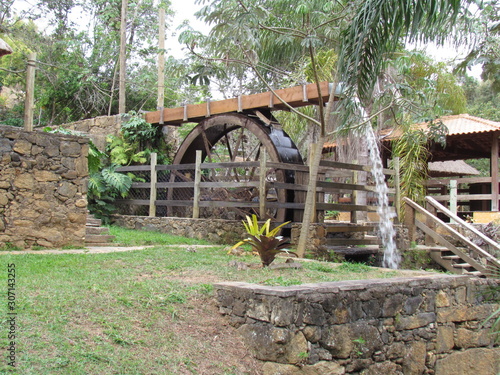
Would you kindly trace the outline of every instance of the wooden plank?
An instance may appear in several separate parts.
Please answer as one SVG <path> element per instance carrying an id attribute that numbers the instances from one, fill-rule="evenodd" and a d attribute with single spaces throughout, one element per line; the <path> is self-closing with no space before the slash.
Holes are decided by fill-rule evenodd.
<path id="1" fill-rule="evenodd" d="M 451 235 L 460 240 L 468 246 L 473 251 L 477 254 L 486 259 L 493 264 L 500 266 L 500 262 L 490 254 L 472 242 L 467 238 L 451 227 L 425 209 L 414 202 L 407 198 L 403 198 L 406 204 L 412 207 L 423 215 L 431 220 L 435 223 L 447 229 Z M 461 220 L 460 218 L 456 217 L 455 219 Z M 456 255 L 460 255 L 458 252 Z"/>
<path id="2" fill-rule="evenodd" d="M 125 172 L 144 171 L 148 171 L 148 173 L 151 169 L 151 166 L 149 165 L 133 165 L 131 166 L 123 166 L 116 169 L 117 172 Z"/>
<path id="3" fill-rule="evenodd" d="M 495 248 L 500 251 L 500 245 L 496 242 L 491 239 L 478 230 L 473 226 L 463 220 L 454 213 L 449 210 L 445 207 L 440 204 L 434 199 L 431 197 L 426 197 L 426 201 L 441 211 L 460 224 L 479 237 L 484 241 Z"/>
<path id="4" fill-rule="evenodd" d="M 454 254 L 458 256 L 463 260 L 470 264 L 478 271 L 485 272 L 486 269 L 481 264 L 477 262 L 468 255 L 456 247 L 436 232 L 423 223 L 416 219 L 416 226 L 420 229 L 427 235 L 433 238 L 434 241 L 444 246 Z"/>
<path id="5" fill-rule="evenodd" d="M 270 103 L 270 91 L 258 94 L 244 95 L 239 98 L 234 98 L 210 102 L 210 107 L 209 114 L 212 115 L 226 113 L 237 112 L 242 110 L 263 109 L 271 107 L 275 109 L 288 109 L 276 96 Z M 172 125 L 179 125 L 186 122 L 198 122 L 206 118 L 208 112 L 206 103 L 195 104 L 187 105 L 186 110 L 184 107 L 170 108 L 163 109 L 163 120 L 165 124 Z M 304 95 L 302 86 L 298 86 L 276 90 L 276 94 L 294 108 L 318 103 L 319 96 L 316 84 L 309 84 L 305 86 L 309 102 L 303 102 Z M 161 116 L 160 110 L 146 113 L 145 120 L 152 124 L 159 124 Z M 324 102 L 328 101 L 330 84 L 327 82 L 320 82 L 321 96 Z"/>
<path id="6" fill-rule="evenodd" d="M 462 195 L 457 195 L 456 197 L 457 201 L 465 201 L 484 200 L 490 200 L 492 196 L 491 194 L 470 194 L 464 195 L 466 194 Z M 446 201 L 446 202 L 450 201 L 451 197 L 450 195 L 442 195 L 438 196 L 431 196 L 438 201 Z"/>
<path id="7" fill-rule="evenodd" d="M 200 193 L 201 171 L 202 151 L 200 150 L 196 150 L 196 159 L 195 178 L 194 183 L 193 206 L 193 212 L 192 216 L 194 220 L 195 219 L 199 218 L 199 209 Z"/>
<path id="8" fill-rule="evenodd" d="M 426 181 L 425 185 L 428 187 L 437 187 L 448 186 L 451 180 L 456 180 L 458 184 L 471 183 L 487 183 L 491 182 L 491 177 L 474 177 L 472 178 L 463 178 L 431 179 Z"/>
<path id="9" fill-rule="evenodd" d="M 151 217 L 155 217 L 156 215 L 156 208 L 155 203 L 157 196 L 156 184 L 157 182 L 157 173 L 156 169 L 157 161 L 157 154 L 158 153 L 155 152 L 151 153 L 150 176 L 150 193 L 149 216 Z"/>

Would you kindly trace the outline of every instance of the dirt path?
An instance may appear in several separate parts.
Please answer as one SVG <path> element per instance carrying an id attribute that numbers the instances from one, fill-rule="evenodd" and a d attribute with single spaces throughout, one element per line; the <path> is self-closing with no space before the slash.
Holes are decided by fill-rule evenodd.
<path id="1" fill-rule="evenodd" d="M 122 246 L 98 246 L 94 247 L 90 246 L 85 248 L 79 249 L 69 249 L 65 250 L 59 249 L 33 250 L 24 250 L 4 251 L 0 251 L 0 255 L 13 254 L 82 254 L 93 254 L 117 252 L 122 252 L 138 250 L 142 250 L 155 247 L 156 246 L 150 245 L 152 246 L 132 246 L 128 247 Z M 214 247 L 209 245 L 166 245 L 162 247 L 169 248 L 194 248 L 192 249 L 207 247 Z"/>

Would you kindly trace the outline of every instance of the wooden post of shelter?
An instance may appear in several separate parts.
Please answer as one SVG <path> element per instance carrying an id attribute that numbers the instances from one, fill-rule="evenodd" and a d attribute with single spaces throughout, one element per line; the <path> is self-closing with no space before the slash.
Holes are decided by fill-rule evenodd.
<path id="1" fill-rule="evenodd" d="M 352 192 L 351 199 L 351 203 L 355 205 L 358 204 L 358 194 L 357 190 L 353 190 Z M 355 224 L 356 223 L 358 218 L 357 211 L 353 210 L 351 213 L 350 222 Z M 358 171 L 354 170 L 356 171 L 353 171 L 353 179 L 352 183 L 355 184 L 359 183 L 358 182 Z M 357 164 L 358 160 L 354 160 L 352 164 Z"/>
<path id="2" fill-rule="evenodd" d="M 24 117 L 24 131 L 33 131 L 33 121 L 34 99 L 35 73 L 36 69 L 36 53 L 30 53 L 28 57 L 27 67 L 26 86 L 25 108 Z"/>
<path id="3" fill-rule="evenodd" d="M 202 151 L 200 150 L 196 150 L 196 157 L 194 186 L 193 209 L 193 216 L 192 214 L 193 219 L 199 218 L 200 212 L 199 204 L 200 198 L 201 171 Z"/>
<path id="4" fill-rule="evenodd" d="M 150 195 L 149 212 L 149 216 L 151 217 L 155 217 L 156 215 L 156 205 L 157 191 L 156 187 L 157 181 L 157 173 L 156 169 L 157 161 L 157 153 L 151 153 L 151 160 L 150 165 L 151 169 L 150 174 Z"/>
<path id="5" fill-rule="evenodd" d="M 458 187 L 457 180 L 450 180 L 450 195 L 449 210 L 455 215 L 457 214 L 458 202 L 457 204 L 458 192 Z M 450 219 L 450 224 L 454 223 L 454 219 Z"/>
<path id="6" fill-rule="evenodd" d="M 264 147 L 261 147 L 260 171 L 259 176 L 259 215 L 261 220 L 265 220 L 266 208 L 266 182 L 267 154 Z"/>
<path id="7" fill-rule="evenodd" d="M 493 133 L 491 153 L 491 159 L 490 163 L 491 169 L 491 176 L 492 180 L 491 185 L 491 211 L 498 212 L 499 210 L 499 170 L 499 140 L 500 132 L 497 131 Z"/>

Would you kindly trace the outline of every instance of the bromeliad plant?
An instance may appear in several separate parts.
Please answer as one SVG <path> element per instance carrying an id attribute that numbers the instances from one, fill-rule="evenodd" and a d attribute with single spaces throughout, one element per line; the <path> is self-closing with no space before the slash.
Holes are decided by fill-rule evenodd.
<path id="1" fill-rule="evenodd" d="M 252 217 L 246 216 L 246 223 L 243 219 L 243 224 L 249 236 L 249 237 L 239 242 L 232 247 L 231 250 L 235 249 L 243 244 L 247 243 L 251 246 L 253 250 L 259 254 L 263 267 L 269 266 L 274 260 L 277 254 L 281 253 L 285 253 L 296 256 L 296 254 L 286 249 L 290 244 L 289 240 L 277 235 L 283 226 L 290 222 L 287 222 L 280 225 L 271 230 L 270 227 L 271 221 L 269 218 L 259 229 L 259 224 L 257 220 L 257 216 L 253 214 Z"/>

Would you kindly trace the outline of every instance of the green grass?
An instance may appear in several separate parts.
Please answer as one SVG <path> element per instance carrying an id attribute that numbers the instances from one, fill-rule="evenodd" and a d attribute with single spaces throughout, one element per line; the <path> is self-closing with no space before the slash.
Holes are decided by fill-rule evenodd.
<path id="1" fill-rule="evenodd" d="M 151 231 L 146 231 L 142 230 L 140 231 L 123 228 L 115 226 L 110 226 L 109 228 L 110 234 L 116 236 L 115 242 L 127 246 L 154 245 L 177 245 L 181 244 L 188 245 L 209 245 L 210 243 L 206 241 L 189 238 Z"/>
<path id="2" fill-rule="evenodd" d="M 227 265 L 231 259 L 260 265 L 260 259 L 250 254 L 237 257 L 228 254 L 223 246 L 197 248 L 196 252 L 188 251 L 184 245 L 165 247 L 175 243 L 193 245 L 201 242 L 149 232 L 129 231 L 111 227 L 119 242 L 130 245 L 162 243 L 146 250 L 100 254 L 14 254 L 2 255 L 2 265 L 15 264 L 16 273 L 17 351 L 17 367 L 14 371 L 6 365 L 5 354 L 0 363 L 0 374 L 12 373 L 25 375 L 85 374 L 247 374 L 249 366 L 241 353 L 229 354 L 241 343 L 223 331 L 230 329 L 216 322 L 221 319 L 213 302 L 213 283 L 220 281 L 242 281 L 272 285 L 294 285 L 299 283 L 396 276 L 396 271 L 389 272 L 362 265 L 303 262 L 303 269 L 258 269 L 238 270 Z M 6 331 L 7 304 L 5 299 L 0 305 L 3 331 L 0 337 L 0 347 L 6 354 L 8 346 Z M 0 285 L 7 286 L 7 270 L 5 266 L 0 274 Z M 212 341 L 214 336 L 221 337 L 218 341 Z M 220 331 L 213 333 L 214 326 Z"/>

